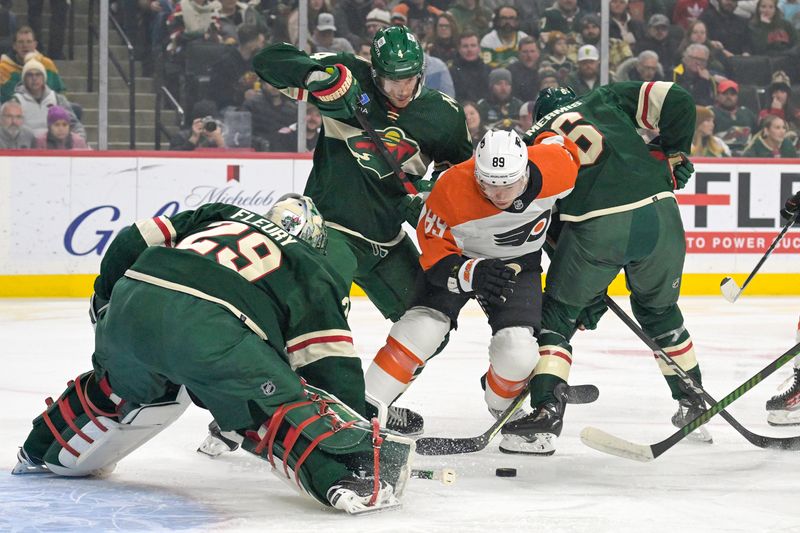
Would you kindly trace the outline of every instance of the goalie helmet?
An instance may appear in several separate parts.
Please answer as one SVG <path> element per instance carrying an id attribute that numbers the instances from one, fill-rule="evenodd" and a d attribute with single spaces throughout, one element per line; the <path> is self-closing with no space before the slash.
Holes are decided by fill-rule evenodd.
<path id="1" fill-rule="evenodd" d="M 528 164 L 528 153 L 527 148 L 517 133 L 513 131 L 488 131 L 480 141 L 475 151 L 475 176 L 482 189 L 486 186 L 503 187 L 514 184 L 522 179 L 527 178 L 529 173 Z"/>
<path id="2" fill-rule="evenodd" d="M 422 75 L 424 59 L 422 48 L 413 33 L 404 26 L 391 26 L 380 30 L 375 35 L 371 49 L 372 77 L 377 79 L 378 77 L 396 80 L 409 78 Z"/>
<path id="3" fill-rule="evenodd" d="M 322 217 L 311 198 L 295 193 L 289 193 L 280 197 L 265 215 L 265 217 L 292 235 L 306 242 L 319 251 L 324 253 L 327 245 L 327 231 Z"/>
<path id="4" fill-rule="evenodd" d="M 541 90 L 538 95 L 535 105 L 534 112 L 534 121 L 537 121 L 549 113 L 572 102 L 578 98 L 575 92 L 569 87 L 550 87 Z"/>

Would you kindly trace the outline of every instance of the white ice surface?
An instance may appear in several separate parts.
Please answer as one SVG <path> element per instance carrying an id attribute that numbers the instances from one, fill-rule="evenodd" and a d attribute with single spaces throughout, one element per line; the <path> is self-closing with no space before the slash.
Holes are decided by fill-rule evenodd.
<path id="1" fill-rule="evenodd" d="M 482 452 L 462 456 L 417 458 L 415 466 L 425 468 L 455 467 L 459 481 L 450 487 L 428 480 L 410 480 L 401 510 L 363 517 L 349 517 L 299 497 L 269 472 L 268 464 L 242 451 L 211 460 L 194 452 L 205 436 L 209 414 L 192 406 L 179 421 L 120 463 L 110 478 L 100 480 L 10 475 L 16 452 L 48 396 L 57 396 L 71 378 L 90 367 L 92 334 L 83 300 L 0 300 L 0 531 L 228 530 L 247 531 L 413 531 L 662 532 L 800 531 L 800 453 L 761 450 L 749 444 L 717 416 L 708 424 L 716 442 L 712 446 L 682 442 L 651 463 L 643 464 L 602 454 L 582 445 L 577 435 L 588 424 L 643 444 L 659 441 L 673 432 L 669 419 L 675 407 L 651 354 L 610 312 L 596 331 L 577 335 L 571 383 L 596 383 L 602 394 L 592 405 L 569 407 L 557 453 L 547 459 L 502 455 L 495 442 Z M 706 389 L 719 400 L 793 345 L 800 298 L 761 299 L 744 297 L 732 306 L 720 298 L 683 298 L 682 306 L 702 367 Z M 483 401 L 478 379 L 487 367 L 488 328 L 478 307 L 467 307 L 445 353 L 437 357 L 400 403 L 425 413 L 427 435 L 470 436 L 481 433 L 492 423 Z M 765 422 L 764 403 L 789 373 L 785 367 L 739 399 L 728 411 L 747 427 L 761 434 L 781 436 L 800 434 L 800 428 L 771 428 Z M 384 341 L 389 325 L 365 299 L 355 300 L 351 317 L 357 348 L 366 365 Z M 517 478 L 496 478 L 496 467 L 517 467 Z"/>

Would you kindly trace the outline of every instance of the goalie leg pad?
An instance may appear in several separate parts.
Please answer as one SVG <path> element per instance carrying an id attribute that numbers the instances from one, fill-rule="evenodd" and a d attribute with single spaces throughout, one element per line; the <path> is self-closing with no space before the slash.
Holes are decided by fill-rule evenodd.
<path id="1" fill-rule="evenodd" d="M 508 327 L 500 330 L 492 336 L 489 347 L 490 366 L 487 375 L 487 386 L 485 390 L 485 399 L 490 409 L 504 410 L 510 403 L 525 387 L 538 359 L 538 345 L 530 327 Z"/>
<path id="2" fill-rule="evenodd" d="M 388 405 L 404 392 L 414 378 L 415 373 L 437 350 L 449 332 L 451 324 L 450 320 L 444 313 L 424 306 L 417 306 L 408 310 L 399 321 L 392 326 L 385 346 L 381 348 L 365 374 L 366 392 L 374 398 Z"/>

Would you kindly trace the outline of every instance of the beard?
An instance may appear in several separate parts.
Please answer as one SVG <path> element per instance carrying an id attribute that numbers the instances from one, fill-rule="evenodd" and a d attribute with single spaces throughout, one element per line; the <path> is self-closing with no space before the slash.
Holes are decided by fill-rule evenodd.
<path id="1" fill-rule="evenodd" d="M 511 22 L 503 22 L 498 24 L 497 29 L 498 32 L 504 34 L 510 34 L 515 32 L 516 30 L 515 24 Z"/>

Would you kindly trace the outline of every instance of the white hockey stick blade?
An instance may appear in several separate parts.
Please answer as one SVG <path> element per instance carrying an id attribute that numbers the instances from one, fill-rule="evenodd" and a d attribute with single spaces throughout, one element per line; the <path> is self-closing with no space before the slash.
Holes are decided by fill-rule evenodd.
<path id="1" fill-rule="evenodd" d="M 736 301 L 741 294 L 741 290 L 733 279 L 729 277 L 724 277 L 720 284 L 720 289 L 723 296 L 728 302 L 733 303 Z"/>
<path id="2" fill-rule="evenodd" d="M 653 461 L 654 457 L 650 446 L 637 444 L 630 442 L 593 427 L 586 427 L 581 432 L 580 437 L 582 442 L 586 445 L 601 452 L 617 456 L 642 462 L 646 462 Z"/>

